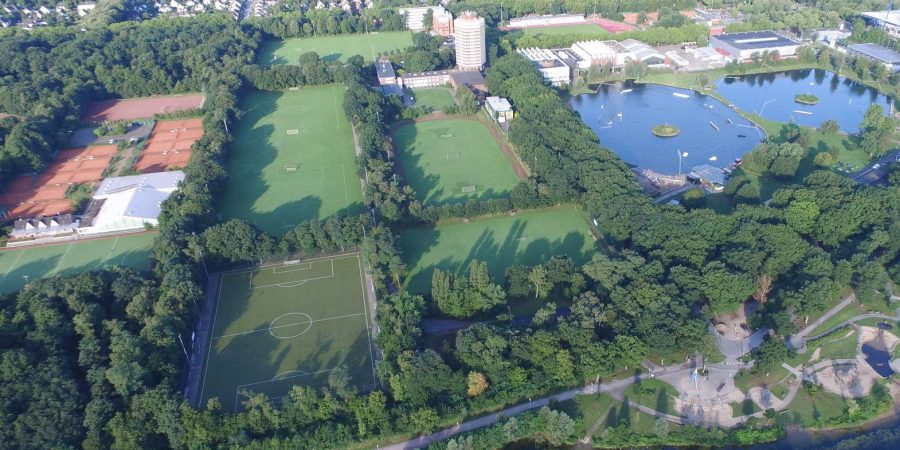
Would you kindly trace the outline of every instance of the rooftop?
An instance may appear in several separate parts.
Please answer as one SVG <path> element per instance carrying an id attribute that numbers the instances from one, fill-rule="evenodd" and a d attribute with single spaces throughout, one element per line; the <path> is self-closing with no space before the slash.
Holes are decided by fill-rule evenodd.
<path id="1" fill-rule="evenodd" d="M 847 48 L 853 51 L 888 64 L 900 64 L 900 53 L 891 49 L 872 43 L 866 43 L 860 44 L 849 45 Z"/>
<path id="2" fill-rule="evenodd" d="M 463 84 L 471 86 L 483 85 L 487 84 L 483 76 L 480 72 L 476 71 L 455 71 L 451 73 L 451 78 L 458 84 Z"/>
<path id="3" fill-rule="evenodd" d="M 726 43 L 738 49 L 745 50 L 762 49 L 795 45 L 801 45 L 796 41 L 777 34 L 772 31 L 755 31 L 751 32 L 727 33 L 711 37 Z"/>
<path id="4" fill-rule="evenodd" d="M 869 19 L 894 26 L 900 27 L 900 10 L 892 10 L 890 11 L 880 11 L 864 12 L 860 13 L 860 16 Z"/>
<path id="5" fill-rule="evenodd" d="M 693 167 L 691 170 L 690 176 L 697 178 L 701 180 L 715 185 L 724 186 L 726 182 L 726 173 L 723 169 L 706 164 Z"/>
<path id="6" fill-rule="evenodd" d="M 394 70 L 390 61 L 386 60 L 379 60 L 376 65 L 376 69 L 378 78 L 393 78 L 396 76 Z"/>
<path id="7" fill-rule="evenodd" d="M 499 112 L 510 111 L 512 110 L 512 106 L 506 98 L 495 96 L 491 96 L 486 98 L 486 102 L 487 102 L 491 110 Z"/>
<path id="8" fill-rule="evenodd" d="M 177 188 L 180 182 L 184 181 L 185 173 L 182 171 L 167 171 L 163 172 L 117 177 L 112 177 L 104 179 L 95 193 L 93 197 L 99 197 L 106 196 L 134 188 L 146 188 L 164 190 L 173 190 Z"/>

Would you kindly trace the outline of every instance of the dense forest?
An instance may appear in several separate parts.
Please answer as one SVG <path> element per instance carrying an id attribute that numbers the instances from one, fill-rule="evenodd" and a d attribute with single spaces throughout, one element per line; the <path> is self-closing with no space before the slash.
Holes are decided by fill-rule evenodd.
<path id="1" fill-rule="evenodd" d="M 770 205 L 749 202 L 726 216 L 701 207 L 656 206 L 642 194 L 628 166 L 598 142 L 596 136 L 540 77 L 530 62 L 495 46 L 486 78 L 492 94 L 510 98 L 517 112 L 508 134 L 533 174 L 514 189 L 508 201 L 472 202 L 440 210 L 421 207 L 396 172 L 388 132 L 392 122 L 403 117 L 403 107 L 370 88 L 374 71 L 357 56 L 344 63 L 325 63 L 314 54 L 302 55 L 296 67 L 262 67 L 253 62 L 263 31 L 216 16 L 120 24 L 92 31 L 50 30 L 0 39 L 0 109 L 17 116 L 0 120 L 7 174 L 39 169 L 58 142 L 28 143 L 44 126 L 61 133 L 72 128 L 90 99 L 203 90 L 205 136 L 196 144 L 183 188 L 163 205 L 151 274 L 115 270 L 39 281 L 0 302 L 0 434 L 15 448 L 339 448 L 427 432 L 478 413 L 636 367 L 647 355 L 706 350 L 708 319 L 753 297 L 763 304 L 755 325 L 771 327 L 777 333 L 766 351 L 784 349 L 781 338 L 850 286 L 866 301 L 886 301 L 880 290 L 889 279 L 900 280 L 900 176 L 892 175 L 888 188 L 863 186 L 830 171 L 813 172 L 803 183 L 777 190 Z M 378 293 L 379 389 L 359 393 L 345 374 L 338 370 L 321 389 L 297 386 L 277 404 L 259 393 L 248 398 L 241 413 L 227 414 L 216 401 L 195 409 L 182 400 L 179 390 L 186 366 L 177 337 L 190 335 L 203 295 L 202 254 L 215 268 L 246 264 L 277 255 L 339 251 L 357 247 L 365 253 Z M 364 199 L 372 216 L 337 217 L 300 224 L 282 236 L 268 236 L 244 221 L 217 222 L 214 201 L 227 176 L 222 164 L 232 141 L 225 127 L 239 118 L 238 99 L 248 89 L 276 89 L 335 82 L 347 85 L 344 110 L 359 135 L 359 173 L 369 175 Z M 394 234 L 403 226 L 560 203 L 581 205 L 604 233 L 604 249 L 582 266 L 561 254 L 536 266 L 510 266 L 502 279 L 492 279 L 479 261 L 460 274 L 436 272 L 430 295 L 420 296 L 397 290 L 406 271 Z M 516 420 L 515 433 L 494 427 L 446 445 L 456 449 L 468 439 L 495 445 L 526 437 L 552 446 L 572 441 L 570 417 L 545 409 Z M 446 316 L 473 320 L 473 324 L 437 346 L 424 338 L 423 319 Z M 747 424 L 722 439 L 748 443 L 780 436 L 767 420 Z M 542 306 L 529 321 L 512 321 L 506 305 L 527 298 L 541 299 Z M 772 164 L 792 150 L 778 147 L 761 151 L 759 157 Z M 708 443 L 711 435 L 697 432 L 693 442 Z"/>

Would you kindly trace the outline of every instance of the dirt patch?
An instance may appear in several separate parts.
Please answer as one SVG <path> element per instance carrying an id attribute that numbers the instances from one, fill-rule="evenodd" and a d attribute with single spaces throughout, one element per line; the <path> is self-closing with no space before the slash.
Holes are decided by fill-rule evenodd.
<path id="1" fill-rule="evenodd" d="M 751 300 L 744 303 L 736 310 L 733 312 L 720 315 L 713 318 L 713 324 L 718 334 L 725 338 L 738 340 L 748 338 L 752 332 L 749 327 L 748 320 L 754 313 L 758 306 L 756 301 Z"/>
<path id="2" fill-rule="evenodd" d="M 129 120 L 150 118 L 157 114 L 166 114 L 201 108 L 206 97 L 201 94 L 186 94 L 180 95 L 150 97 L 140 98 L 107 100 L 90 103 L 81 119 L 85 123 L 93 123 L 107 121 Z"/>

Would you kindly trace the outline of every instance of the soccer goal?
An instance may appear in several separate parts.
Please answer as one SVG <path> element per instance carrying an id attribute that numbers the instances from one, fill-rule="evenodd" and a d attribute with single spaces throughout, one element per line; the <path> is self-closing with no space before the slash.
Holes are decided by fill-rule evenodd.
<path id="1" fill-rule="evenodd" d="M 446 159 L 449 160 L 456 160 L 460 159 L 460 154 L 458 153 L 450 153 L 446 155 Z"/>
<path id="2" fill-rule="evenodd" d="M 476 186 L 474 185 L 470 185 L 468 186 L 463 186 L 462 188 L 462 192 L 466 194 L 472 194 L 476 193 Z"/>
<path id="3" fill-rule="evenodd" d="M 447 134 L 442 134 L 441 137 L 442 139 L 453 138 L 453 133 L 445 133 Z"/>
<path id="4" fill-rule="evenodd" d="M 299 133 L 299 129 L 288 129 L 286 133 L 288 134 L 286 135 L 298 135 Z"/>
<path id="5" fill-rule="evenodd" d="M 284 168 L 285 172 L 293 172 L 297 171 L 298 167 L 298 165 L 285 165 Z"/>

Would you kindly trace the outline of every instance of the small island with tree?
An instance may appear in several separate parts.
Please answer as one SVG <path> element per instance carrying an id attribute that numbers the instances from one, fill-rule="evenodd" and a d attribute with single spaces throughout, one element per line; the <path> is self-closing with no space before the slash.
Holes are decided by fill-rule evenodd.
<path id="1" fill-rule="evenodd" d="M 802 94 L 798 94 L 794 97 L 794 101 L 801 104 L 812 105 L 818 104 L 820 100 L 817 96 L 807 93 Z"/>
<path id="2" fill-rule="evenodd" d="M 654 126 L 651 131 L 655 135 L 661 137 L 672 137 L 676 136 L 680 133 L 680 129 L 671 125 L 665 124 Z"/>

